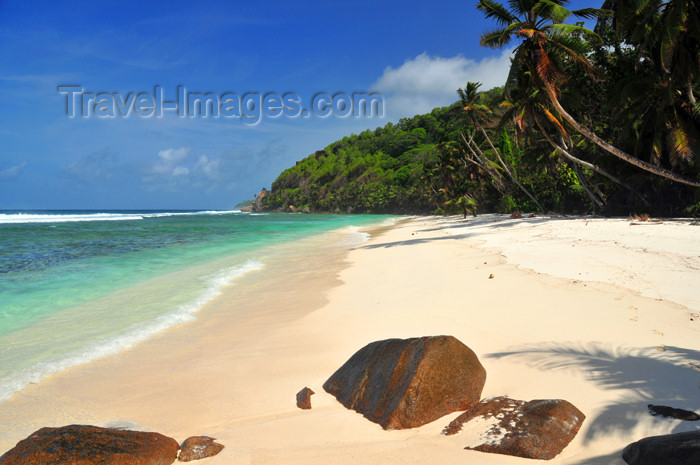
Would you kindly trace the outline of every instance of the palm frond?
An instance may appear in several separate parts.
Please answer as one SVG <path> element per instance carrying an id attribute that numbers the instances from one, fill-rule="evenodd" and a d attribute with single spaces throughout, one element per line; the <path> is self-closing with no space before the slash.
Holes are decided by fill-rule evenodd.
<path id="1" fill-rule="evenodd" d="M 520 28 L 516 33 L 517 35 L 522 36 L 529 39 L 533 39 L 536 37 L 544 37 L 544 33 L 534 28 Z"/>
<path id="2" fill-rule="evenodd" d="M 537 0 L 508 0 L 509 5 L 512 11 L 516 14 L 522 17 L 526 16 L 528 12 L 532 7 Z"/>
<path id="3" fill-rule="evenodd" d="M 680 36 L 685 30 L 685 24 L 687 20 L 686 2 L 675 2 L 671 5 L 666 7 L 662 16 L 662 22 L 660 52 L 660 61 L 663 69 L 667 72 L 671 72 L 671 63 L 672 57 Z"/>
<path id="4" fill-rule="evenodd" d="M 610 17 L 614 14 L 610 9 L 596 8 L 583 8 L 585 9 L 574 10 L 570 12 L 577 17 L 587 19 L 596 19 L 604 17 Z"/>
<path id="5" fill-rule="evenodd" d="M 669 36 L 665 36 L 663 40 L 661 41 L 659 49 L 659 58 L 662 69 L 667 73 L 671 73 L 671 63 L 673 55 L 673 51 L 675 47 L 675 44 Z"/>
<path id="6" fill-rule="evenodd" d="M 469 100 L 474 101 L 477 95 L 478 91 L 478 89 L 482 86 L 482 82 L 476 82 L 468 81 L 466 87 L 466 92 L 469 99 Z"/>
<path id="7" fill-rule="evenodd" d="M 502 4 L 493 0 L 480 0 L 476 8 L 482 11 L 488 19 L 493 19 L 498 23 L 504 26 L 516 21 L 518 18 L 511 14 L 509 10 Z"/>
<path id="8" fill-rule="evenodd" d="M 652 142 L 650 147 L 651 151 L 651 161 L 655 164 L 659 164 L 663 150 L 663 143 L 659 137 L 655 137 Z"/>
<path id="9" fill-rule="evenodd" d="M 567 56 L 575 54 L 585 58 L 587 57 L 592 48 L 587 41 L 580 38 L 579 37 L 563 35 L 556 33 L 551 33 L 549 36 L 549 41 L 548 45 L 551 47 L 560 48 L 559 52 L 566 52 L 562 55 Z"/>
<path id="10" fill-rule="evenodd" d="M 539 0 L 533 10 L 540 17 L 544 19 L 549 20 L 555 23 L 561 23 L 567 19 L 572 13 L 572 12 L 556 2 L 549 0 Z"/>
<path id="11" fill-rule="evenodd" d="M 554 34 L 558 34 L 564 36 L 574 36 L 574 37 L 578 35 L 596 43 L 602 43 L 603 41 L 599 35 L 593 31 L 582 26 L 569 24 L 550 24 L 547 29 Z"/>
<path id="12" fill-rule="evenodd" d="M 500 48 L 506 45 L 511 41 L 512 35 L 504 30 L 506 29 L 499 29 L 482 34 L 480 38 L 480 45 L 485 46 L 491 48 Z"/>
<path id="13" fill-rule="evenodd" d="M 668 141 L 670 152 L 670 160 L 673 167 L 681 161 L 688 164 L 693 164 L 693 157 L 694 155 L 688 130 L 682 120 L 676 118 L 675 121 L 669 122 Z"/>
<path id="14" fill-rule="evenodd" d="M 522 133 L 525 129 L 526 124 L 525 122 L 525 118 L 527 111 L 527 110 L 524 106 L 518 113 L 514 115 L 513 120 L 517 128 Z"/>
<path id="15" fill-rule="evenodd" d="M 566 53 L 567 57 L 583 68 L 592 78 L 596 78 L 596 69 L 583 54 L 579 53 L 570 46 L 577 42 L 571 42 L 570 38 L 561 38 L 561 40 L 555 40 L 556 36 L 550 36 L 550 44 L 558 48 Z"/>
<path id="16" fill-rule="evenodd" d="M 535 51 L 535 71 L 542 82 L 546 85 L 553 84 L 559 76 L 559 73 L 553 63 L 547 52 L 542 48 L 537 48 Z"/>
<path id="17" fill-rule="evenodd" d="M 525 47 L 516 48 L 514 56 L 511 60 L 511 65 L 508 76 L 506 80 L 504 91 L 505 96 L 510 99 L 510 93 L 512 88 L 517 88 L 524 67 L 525 57 L 527 53 Z"/>
<path id="18" fill-rule="evenodd" d="M 555 125 L 562 135 L 564 135 L 568 136 L 567 132 L 560 122 L 547 108 L 542 105 L 539 105 L 540 110 L 542 111 L 550 122 Z"/>
<path id="19" fill-rule="evenodd" d="M 633 2 L 633 6 L 635 6 L 635 11 L 634 13 L 638 15 L 642 14 L 645 10 L 649 10 L 648 9 L 654 0 L 635 0 L 637 1 Z"/>

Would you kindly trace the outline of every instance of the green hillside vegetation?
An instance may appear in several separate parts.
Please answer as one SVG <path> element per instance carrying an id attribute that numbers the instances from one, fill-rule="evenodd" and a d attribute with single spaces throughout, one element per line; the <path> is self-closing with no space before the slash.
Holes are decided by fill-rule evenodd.
<path id="1" fill-rule="evenodd" d="M 281 173 L 273 183 L 271 190 L 265 198 L 266 209 L 287 211 L 290 205 L 300 210 L 306 207 L 315 212 L 405 213 L 462 212 L 458 200 L 450 202 L 456 193 L 469 192 L 478 200 L 480 209 L 487 211 L 509 211 L 515 208 L 535 210 L 536 206 L 512 186 L 505 186 L 499 191 L 477 166 L 459 159 L 458 141 L 465 130 L 465 114 L 459 101 L 451 106 L 436 108 L 430 113 L 402 119 L 396 124 L 390 123 L 373 131 L 369 130 L 343 138 L 305 158 Z M 578 203 L 586 204 L 580 189 L 565 168 L 554 163 L 536 171 L 530 180 L 547 192 L 552 210 L 575 209 Z M 509 159 L 523 167 L 526 162 L 506 130 L 494 133 Z M 503 87 L 479 94 L 479 100 L 496 109 L 503 96 Z M 478 134 L 475 138 L 482 143 L 484 137 Z"/>
<path id="2" fill-rule="evenodd" d="M 605 0 L 604 9 L 566 10 L 567 0 L 525 0 L 508 4 L 512 9 L 492 0 L 479 0 L 477 7 L 497 28 L 482 35 L 481 45 L 494 48 L 516 45 L 506 86 L 479 93 L 480 83 L 469 82 L 455 92 L 459 100 L 452 105 L 341 139 L 304 159 L 278 176 L 263 203 L 268 210 L 288 210 L 290 205 L 318 212 L 424 213 L 452 213 L 473 214 L 484 211 L 547 211 L 625 215 L 644 212 L 663 216 L 700 214 L 700 171 L 695 159 L 700 147 L 700 106 L 695 96 L 700 90 L 700 7 L 690 0 L 651 1 L 640 4 L 631 0 Z M 565 24 L 566 19 L 577 18 L 598 19 L 594 32 L 584 28 L 583 23 Z"/>
<path id="3" fill-rule="evenodd" d="M 455 112 L 447 108 L 437 108 L 429 114 L 402 119 L 398 124 L 390 123 L 373 131 L 367 130 L 359 134 L 346 137 L 309 156 L 281 173 L 272 185 L 272 190 L 265 200 L 267 208 L 282 208 L 293 205 L 299 208 L 308 207 L 313 211 L 333 211 L 422 213 L 434 210 L 429 189 L 424 181 L 425 169 L 437 159 L 437 143 L 455 138 L 459 127 Z"/>

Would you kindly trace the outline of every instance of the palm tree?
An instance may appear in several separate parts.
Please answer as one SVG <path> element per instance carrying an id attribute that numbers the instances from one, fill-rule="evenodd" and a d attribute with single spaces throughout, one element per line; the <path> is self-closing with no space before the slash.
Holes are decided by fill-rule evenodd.
<path id="1" fill-rule="evenodd" d="M 700 138 L 700 126 L 689 103 L 678 97 L 678 89 L 671 83 L 669 78 L 660 74 L 643 76 L 632 76 L 620 82 L 619 118 L 624 121 L 623 134 L 635 142 L 637 153 L 648 149 L 651 160 L 658 162 L 665 153 L 672 167 L 693 165 Z"/>
<path id="2" fill-rule="evenodd" d="M 644 2 L 633 0 L 605 0 L 602 7 L 615 13 L 605 25 L 612 23 L 619 38 L 631 44 L 641 46 L 648 56 L 656 62 L 664 73 L 669 75 L 683 91 L 689 103 L 693 106 L 697 105 L 692 83 L 700 76 L 700 6 L 696 0 L 648 0 Z"/>
<path id="3" fill-rule="evenodd" d="M 467 138 L 464 132 L 460 132 L 462 147 L 466 149 L 471 155 L 470 157 L 464 150 L 461 158 L 465 165 L 468 163 L 475 165 L 490 177 L 492 182 L 492 186 L 503 196 L 507 194 L 505 179 L 495 163 L 488 159 L 479 146 L 474 140 L 474 132 L 470 131 Z"/>
<path id="4" fill-rule="evenodd" d="M 634 45 L 639 49 L 639 56 L 633 73 L 621 82 L 618 94 L 622 99 L 617 106 L 625 123 L 625 134 L 635 137 L 638 146 L 649 148 L 652 161 L 657 161 L 666 153 L 673 168 L 679 165 L 692 165 L 696 154 L 700 149 L 700 110 L 694 92 L 693 85 L 700 76 L 700 5 L 691 0 L 650 0 L 643 2 L 631 0 L 606 0 L 604 6 L 615 12 L 612 18 L 598 25 L 597 30 L 614 25 L 618 39 Z"/>
<path id="5" fill-rule="evenodd" d="M 469 212 L 476 217 L 477 201 L 468 193 L 471 189 L 466 174 L 462 168 L 467 166 L 459 161 L 458 151 L 454 146 L 454 142 L 437 144 L 437 158 L 433 164 L 424 167 L 425 173 L 423 179 L 428 185 L 437 209 L 446 213 L 449 209 L 444 207 L 456 207 L 460 209 L 465 218 Z"/>
<path id="6" fill-rule="evenodd" d="M 646 198 L 634 189 L 630 184 L 619 179 L 604 168 L 575 156 L 570 152 L 575 146 L 571 136 L 564 127 L 561 120 L 549 110 L 546 97 L 542 97 L 544 93 L 533 84 L 529 71 L 525 71 L 518 76 L 519 84 L 510 90 L 510 99 L 506 99 L 501 105 L 505 110 L 500 124 L 505 125 L 509 120 L 513 122 L 516 132 L 523 134 L 530 128 L 536 128 L 549 144 L 567 161 L 572 164 L 575 172 L 582 186 L 589 196 L 592 202 L 602 208 L 604 203 L 603 196 L 595 186 L 590 187 L 580 167 L 584 167 L 607 178 L 617 184 L 622 186 L 640 198 L 645 205 L 650 206 Z M 554 140 L 559 138 L 560 142 Z"/>
<path id="7" fill-rule="evenodd" d="M 516 49 L 506 86 L 507 91 L 509 83 L 517 81 L 517 76 L 526 69 L 531 75 L 535 86 L 544 91 L 550 102 L 562 118 L 586 138 L 607 152 L 629 163 L 649 172 L 677 182 L 700 187 L 700 180 L 694 179 L 642 160 L 623 151 L 600 138 L 595 132 L 577 121 L 564 109 L 559 100 L 560 87 L 565 81 L 565 75 L 560 71 L 562 59 L 569 60 L 579 65 L 593 77 L 596 71 L 586 57 L 589 47 L 585 39 L 600 41 L 595 33 L 580 25 L 562 24 L 571 15 L 586 18 L 593 18 L 602 15 L 601 10 L 591 8 L 577 11 L 570 11 L 564 7 L 569 0 L 509 0 L 511 11 L 502 4 L 494 0 L 479 0 L 477 7 L 490 19 L 494 19 L 501 27 L 493 31 L 483 34 L 480 41 L 481 45 L 493 48 L 500 48 L 510 43 L 513 38 L 523 39 Z"/>
<path id="8" fill-rule="evenodd" d="M 509 167 L 503 160 L 499 152 L 494 145 L 484 127 L 489 122 L 490 110 L 487 106 L 477 102 L 478 89 L 482 84 L 478 82 L 468 82 L 464 89 L 459 89 L 457 91 L 464 106 L 463 108 L 474 126 L 478 130 L 482 133 L 495 155 L 500 165 L 511 180 L 514 183 L 536 204 L 540 212 L 544 213 L 543 207 L 533 195 L 529 191 L 517 178 Z"/>

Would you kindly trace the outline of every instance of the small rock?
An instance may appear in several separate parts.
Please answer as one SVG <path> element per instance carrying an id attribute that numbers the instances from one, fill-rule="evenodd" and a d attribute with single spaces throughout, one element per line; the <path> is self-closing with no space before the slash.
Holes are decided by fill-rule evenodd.
<path id="1" fill-rule="evenodd" d="M 178 460 L 182 462 L 187 462 L 202 459 L 216 455 L 225 447 L 221 444 L 214 442 L 214 438 L 203 436 L 194 436 L 186 439 L 181 445 Z"/>
<path id="2" fill-rule="evenodd" d="M 307 387 L 306 387 L 299 391 L 296 395 L 296 399 L 297 407 L 301 409 L 310 409 L 312 408 L 310 399 L 311 395 L 315 394 L 314 391 Z"/>
<path id="3" fill-rule="evenodd" d="M 82 425 L 71 425 L 57 428 L 42 428 L 20 442 L 12 449 L 0 457 L 0 465 L 170 465 L 175 461 L 179 447 L 176 440 L 157 433 L 121 430 Z"/>
<path id="4" fill-rule="evenodd" d="M 627 446 L 623 451 L 622 457 L 628 465 L 695 465 L 700 464 L 700 431 L 692 431 L 690 432 L 678 433 L 644 438 Z"/>
<path id="5" fill-rule="evenodd" d="M 484 400 L 452 421 L 442 432 L 447 435 L 455 434 L 474 420 L 470 427 L 470 431 L 475 428 L 478 436 L 466 449 L 535 459 L 548 460 L 559 454 L 577 434 L 585 418 L 584 414 L 567 401 L 558 399 L 523 401 L 502 396 Z"/>
<path id="6" fill-rule="evenodd" d="M 663 417 L 689 421 L 696 421 L 700 420 L 700 415 L 692 411 L 681 409 L 665 406 L 661 406 L 649 404 L 648 407 L 649 413 L 653 416 L 663 416 Z"/>

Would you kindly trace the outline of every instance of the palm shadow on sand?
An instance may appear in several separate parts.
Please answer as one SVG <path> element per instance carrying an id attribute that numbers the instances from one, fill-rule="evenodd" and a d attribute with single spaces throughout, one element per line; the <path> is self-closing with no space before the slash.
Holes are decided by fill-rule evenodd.
<path id="1" fill-rule="evenodd" d="M 606 389 L 628 390 L 630 394 L 627 399 L 608 405 L 596 416 L 588 419 L 589 424 L 583 439 L 584 445 L 601 436 L 633 430 L 641 421 L 649 421 L 648 404 L 661 404 L 696 411 L 700 406 L 700 351 L 669 346 L 662 353 L 655 348 L 637 348 L 605 346 L 599 343 L 577 344 L 543 343 L 519 347 L 511 351 L 488 354 L 487 358 L 515 358 L 536 368 L 544 370 L 571 369 L 582 371 L 586 378 Z M 691 431 L 700 428 L 700 422 L 693 422 L 659 418 L 651 421 L 662 421 L 674 426 L 670 432 Z M 601 464 L 614 455 L 595 458 L 581 464 Z"/>
<path id="2" fill-rule="evenodd" d="M 575 465 L 627 465 L 625 461 L 621 458 L 621 451 L 619 452 L 615 452 L 611 454 L 603 455 L 598 456 L 586 459 L 576 462 Z"/>

